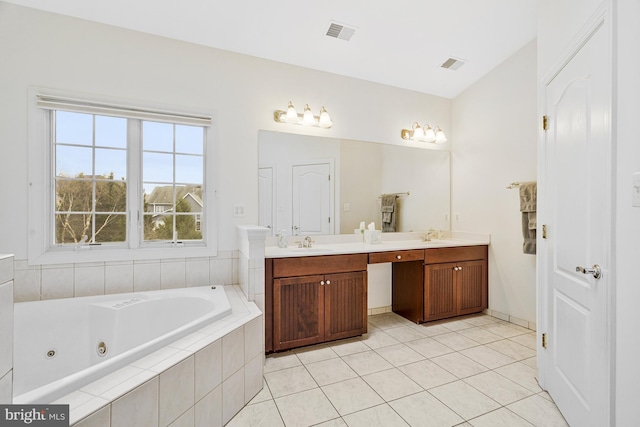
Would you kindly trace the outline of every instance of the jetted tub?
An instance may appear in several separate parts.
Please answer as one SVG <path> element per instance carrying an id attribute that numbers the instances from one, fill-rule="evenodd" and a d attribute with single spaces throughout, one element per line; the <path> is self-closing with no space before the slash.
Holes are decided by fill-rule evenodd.
<path id="1" fill-rule="evenodd" d="M 42 301 L 15 303 L 14 308 L 14 365 L 13 376 L 14 404 L 36 403 L 49 403 L 179 339 L 231 313 L 231 308 L 223 286 L 200 287 Z"/>

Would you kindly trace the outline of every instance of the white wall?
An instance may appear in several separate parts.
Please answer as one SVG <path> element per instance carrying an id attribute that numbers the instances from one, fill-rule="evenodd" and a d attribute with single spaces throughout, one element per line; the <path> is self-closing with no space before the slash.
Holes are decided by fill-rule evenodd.
<path id="1" fill-rule="evenodd" d="M 536 318 L 535 256 L 522 254 L 521 214 L 519 210 L 519 191 L 504 188 L 513 181 L 536 181 L 536 148 L 538 120 L 536 114 L 536 42 L 532 41 L 454 99 L 452 104 L 453 130 L 452 171 L 452 200 L 453 230 L 491 232 L 491 242 L 489 256 L 489 308 L 534 323 Z M 460 214 L 460 221 L 455 220 L 456 212 Z"/>
<path id="2" fill-rule="evenodd" d="M 13 301 L 13 276 L 14 272 L 13 265 L 13 256 L 0 255 L 0 357 L 0 404 L 6 404 L 11 403 L 13 394 Z"/>
<path id="3" fill-rule="evenodd" d="M 614 167 L 616 187 L 615 244 L 615 277 L 609 282 L 615 286 L 614 291 L 616 295 L 615 312 L 616 331 L 615 366 L 615 407 L 616 425 L 623 426 L 637 425 L 640 418 L 640 409 L 637 398 L 640 393 L 640 365 L 637 360 L 640 350 L 637 327 L 640 323 L 640 311 L 637 306 L 640 299 L 640 290 L 637 265 L 640 258 L 640 207 L 632 207 L 632 174 L 640 171 L 640 145 L 637 124 L 640 113 L 640 51 L 637 46 L 640 39 L 640 28 L 637 21 L 640 16 L 640 3 L 636 0 L 616 0 L 616 7 L 617 30 L 613 37 L 617 36 L 617 60 L 615 64 L 614 80 L 617 76 L 617 84 L 614 127 L 617 131 L 616 141 L 617 159 Z"/>
<path id="4" fill-rule="evenodd" d="M 11 208 L 0 210 L 2 229 L 0 252 L 13 252 L 18 260 L 27 258 L 27 232 L 27 87 L 38 86 L 118 98 L 139 103 L 188 108 L 213 114 L 217 148 L 215 163 L 217 183 L 219 250 L 237 250 L 235 224 L 256 224 L 258 219 L 257 138 L 259 128 L 332 137 L 402 144 L 400 129 L 419 119 L 437 123 L 447 132 L 451 127 L 451 100 L 269 61 L 25 8 L 0 2 L 0 55 L 3 65 L 0 69 L 0 115 L 4 118 L 0 131 L 0 182 L 4 183 L 1 190 L 3 200 L 11 200 Z M 316 109 L 325 104 L 335 125 L 329 130 L 274 123 L 272 110 L 285 108 L 290 99 L 300 111 L 306 102 Z M 246 204 L 246 217 L 233 218 L 233 203 Z"/>

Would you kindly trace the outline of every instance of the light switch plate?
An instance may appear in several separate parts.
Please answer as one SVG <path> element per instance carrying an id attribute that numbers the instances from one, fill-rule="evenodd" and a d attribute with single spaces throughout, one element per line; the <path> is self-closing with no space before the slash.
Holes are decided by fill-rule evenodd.
<path id="1" fill-rule="evenodd" d="M 637 173 L 633 173 L 633 187 L 632 192 L 633 190 L 632 201 L 632 206 L 636 207 L 640 207 L 640 172 L 635 172 Z"/>
<path id="2" fill-rule="evenodd" d="M 233 207 L 233 216 L 237 218 L 240 218 L 245 217 L 245 205 L 243 204 L 234 204 Z"/>
<path id="3" fill-rule="evenodd" d="M 343 207 L 343 211 L 347 212 L 350 211 L 351 207 L 350 209 L 350 203 L 344 203 Z"/>

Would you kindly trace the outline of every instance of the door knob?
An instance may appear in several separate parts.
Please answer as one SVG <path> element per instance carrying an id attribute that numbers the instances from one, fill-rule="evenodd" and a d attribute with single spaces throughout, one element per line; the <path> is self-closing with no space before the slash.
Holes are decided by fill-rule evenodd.
<path id="1" fill-rule="evenodd" d="M 326 283 L 328 285 L 330 285 L 331 281 L 330 283 L 330 280 L 327 280 Z"/>
<path id="2" fill-rule="evenodd" d="M 399 260 L 402 258 L 401 255 L 397 255 L 396 258 Z"/>
<path id="3" fill-rule="evenodd" d="M 320 284 L 323 285 L 326 283 L 323 281 L 321 281 Z"/>
<path id="4" fill-rule="evenodd" d="M 601 268 L 598 264 L 594 264 L 592 268 L 586 268 L 579 266 L 576 267 L 576 271 L 581 273 L 584 274 L 592 274 L 595 279 L 599 279 L 602 275 Z"/>

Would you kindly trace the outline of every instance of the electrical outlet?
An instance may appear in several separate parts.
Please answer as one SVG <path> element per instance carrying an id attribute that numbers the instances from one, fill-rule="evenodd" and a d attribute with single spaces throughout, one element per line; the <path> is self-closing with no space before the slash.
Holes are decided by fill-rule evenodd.
<path id="1" fill-rule="evenodd" d="M 237 218 L 241 218 L 245 217 L 245 205 L 243 204 L 234 204 L 233 207 L 233 216 Z"/>
<path id="2" fill-rule="evenodd" d="M 633 174 L 633 187 L 632 206 L 636 207 L 640 207 L 640 172 L 637 172 Z"/>
<path id="3" fill-rule="evenodd" d="M 461 214 L 458 212 L 456 212 L 455 215 L 455 221 L 459 222 L 460 220 L 461 222 Z"/>
<path id="4" fill-rule="evenodd" d="M 343 207 L 343 211 L 347 212 L 351 210 L 350 203 L 344 203 Z"/>
<path id="5" fill-rule="evenodd" d="M 449 212 L 445 212 L 444 215 L 444 221 L 447 222 L 449 221 Z"/>

